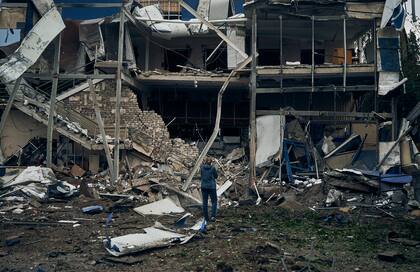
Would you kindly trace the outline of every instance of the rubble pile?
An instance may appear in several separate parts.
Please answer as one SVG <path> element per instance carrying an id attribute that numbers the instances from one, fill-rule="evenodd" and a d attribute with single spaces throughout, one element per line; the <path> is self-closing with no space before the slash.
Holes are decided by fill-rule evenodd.
<path id="1" fill-rule="evenodd" d="M 46 202 L 52 199 L 67 199 L 78 195 L 78 189 L 73 185 L 64 181 L 58 180 L 53 172 L 50 168 L 31 166 L 21 171 L 17 170 L 12 172 L 4 178 L 0 179 L 0 199 L 7 202 L 0 206 L 5 206 L 0 211 L 9 211 L 15 213 L 23 213 L 23 208 L 29 205 L 36 206 L 42 205 L 40 203 Z M 16 202 L 22 203 L 17 206 L 13 205 Z"/>
<path id="2" fill-rule="evenodd" d="M 171 167 L 175 171 L 183 174 L 188 176 L 188 169 L 194 166 L 195 161 L 198 157 L 199 151 L 194 142 L 190 144 L 179 138 L 176 138 L 171 140 L 172 145 L 171 150 L 167 156 L 166 161 Z"/>

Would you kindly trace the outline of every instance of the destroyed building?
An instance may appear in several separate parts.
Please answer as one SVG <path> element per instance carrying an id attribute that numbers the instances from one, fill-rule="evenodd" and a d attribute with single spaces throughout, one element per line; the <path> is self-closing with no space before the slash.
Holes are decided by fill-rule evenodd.
<path id="1" fill-rule="evenodd" d="M 57 126 L 54 149 L 68 139 L 76 144 L 66 153 L 98 165 L 98 159 L 102 145 L 94 141 L 100 133 L 88 84 L 88 78 L 92 79 L 106 135 L 115 135 L 115 76 L 121 71 L 122 95 L 118 103 L 121 107 L 120 138 L 133 140 L 140 131 L 153 137 L 149 124 L 161 122 L 150 110 L 161 116 L 172 136 L 201 142 L 210 135 L 216 120 L 217 103 L 216 94 L 232 70 L 254 50 L 258 55 L 249 69 L 241 68 L 231 80 L 224 95 L 220 125 L 219 142 L 232 141 L 247 146 L 249 140 L 256 137 L 255 116 L 277 115 L 276 124 L 280 115 L 297 117 L 312 121 L 309 126 L 316 143 L 325 136 L 325 126 L 336 136 L 345 137 L 369 127 L 369 136 L 365 145 L 373 150 L 377 144 L 378 123 L 393 119 L 393 140 L 398 132 L 396 111 L 391 98 L 383 96 L 405 83 L 400 74 L 400 32 L 393 26 L 387 26 L 383 14 L 385 1 L 330 1 L 326 4 L 321 1 L 305 1 L 299 4 L 288 1 L 265 1 L 238 3 L 234 1 L 198 1 L 195 5 L 199 14 L 225 33 L 228 43 L 178 3 L 172 2 L 153 3 L 136 1 L 129 9 L 125 7 L 121 65 L 118 71 L 118 55 L 119 19 L 118 15 L 81 21 L 64 17 L 58 61 L 54 67 L 54 45 L 50 45 L 22 77 L 28 89 L 32 87 L 47 108 L 53 84 L 49 75 L 55 69 L 59 71 L 57 83 L 57 115 L 76 126 L 73 131 Z M 2 141 L 5 157 L 9 158 L 34 137 L 45 137 L 42 124 L 46 125 L 48 114 L 41 116 L 31 106 L 30 99 L 26 105 L 17 105 L 11 114 L 30 127 L 28 135 L 16 142 L 10 120 L 5 139 L 11 137 L 14 141 Z M 4 1 L 4 17 L 20 14 L 7 23 L 11 29 L 21 29 L 21 36 L 37 21 L 37 8 L 20 1 Z M 69 9 L 86 7 L 118 10 L 119 4 L 69 4 L 56 2 L 66 17 Z M 6 57 L 17 47 L 13 45 L 1 48 Z"/>
<path id="2" fill-rule="evenodd" d="M 114 201 L 110 210 L 98 204 L 81 208 L 84 214 L 109 212 L 106 222 L 107 231 L 114 212 L 129 208 L 142 215 L 163 215 L 186 212 L 184 208 L 202 203 L 199 187 L 200 174 L 198 170 L 206 156 L 211 157 L 221 176 L 217 181 L 217 195 L 222 207 L 239 207 L 244 199 L 253 205 L 292 205 L 293 209 L 306 205 L 313 211 L 338 208 L 358 201 L 359 207 L 375 207 L 388 216 L 391 212 L 381 208 L 401 206 L 420 212 L 419 101 L 408 115 L 399 115 L 399 97 L 405 95 L 405 84 L 410 80 L 402 71 L 402 60 L 408 50 L 408 39 L 404 27 L 406 16 L 405 1 L 397 0 L 312 0 L 304 1 L 282 0 L 133 0 L 129 1 L 3 0 L 0 4 L 0 28 L 5 37 L 0 46 L 0 86 L 2 106 L 0 153 L 0 212 L 24 213 L 24 208 L 57 199 L 65 201 L 80 194 L 96 201 L 107 199 Z M 208 222 L 200 220 L 176 233 L 157 222 L 142 233 L 103 239 L 106 250 L 115 257 L 177 242 L 186 244 Z M 30 199 L 25 204 L 1 206 L 7 196 L 10 202 Z M 176 222 L 182 226 L 191 215 L 187 213 Z M 240 227 L 240 232 L 253 232 L 253 227 Z M 150 244 L 146 245 L 141 241 L 151 238 Z"/>

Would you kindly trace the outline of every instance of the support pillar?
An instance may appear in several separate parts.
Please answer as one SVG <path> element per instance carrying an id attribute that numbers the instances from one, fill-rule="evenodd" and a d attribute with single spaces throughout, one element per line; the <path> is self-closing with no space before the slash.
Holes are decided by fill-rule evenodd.
<path id="1" fill-rule="evenodd" d="M 343 74 L 343 91 L 346 91 L 347 79 L 347 41 L 347 31 L 346 22 L 346 18 L 344 15 L 343 20 L 343 35 L 344 55 Z"/>
<path id="2" fill-rule="evenodd" d="M 52 167 L 52 144 L 53 140 L 54 122 L 55 113 L 56 99 L 58 84 L 59 69 L 60 61 L 61 36 L 61 32 L 56 38 L 54 44 L 55 51 L 54 53 L 53 72 L 52 87 L 50 99 L 50 106 L 48 119 L 47 134 L 47 152 L 46 156 L 47 160 L 47 167 Z"/>
<path id="3" fill-rule="evenodd" d="M 145 72 L 148 72 L 149 70 L 150 48 L 150 40 L 147 36 L 146 38 L 145 47 L 145 66 L 144 68 Z"/>
<path id="4" fill-rule="evenodd" d="M 93 104 L 95 112 L 96 119 L 102 138 L 104 149 L 106 156 L 108 167 L 110 174 L 111 177 L 115 176 L 114 175 L 114 171 L 113 173 L 114 168 L 110 150 L 106 137 L 106 134 L 103 121 L 98 103 L 94 87 L 91 79 L 89 77 L 88 82 L 89 86 L 90 94 Z"/>
<path id="5" fill-rule="evenodd" d="M 249 145 L 250 159 L 249 164 L 250 168 L 249 181 L 249 186 L 252 187 L 256 180 L 256 70 L 257 62 L 256 58 L 257 50 L 257 18 L 256 9 L 254 8 L 252 12 L 252 30 L 251 49 L 252 59 L 251 63 L 250 98 L 250 138 Z"/>
<path id="6" fill-rule="evenodd" d="M 116 77 L 116 96 L 115 119 L 115 139 L 114 160 L 113 164 L 114 168 L 113 175 L 111 181 L 113 185 L 117 182 L 119 174 L 119 154 L 120 148 L 119 150 L 120 138 L 120 121 L 121 99 L 122 77 L 122 68 L 123 56 L 124 36 L 124 32 L 125 16 L 123 10 L 121 10 L 120 13 L 119 37 L 118 44 L 118 61 Z"/>

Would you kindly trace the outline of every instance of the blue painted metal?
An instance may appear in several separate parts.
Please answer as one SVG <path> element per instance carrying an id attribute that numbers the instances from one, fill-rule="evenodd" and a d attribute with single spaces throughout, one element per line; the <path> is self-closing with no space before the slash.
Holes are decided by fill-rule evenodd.
<path id="1" fill-rule="evenodd" d="M 397 38 L 378 38 L 378 44 L 380 51 L 380 57 L 381 69 L 382 71 L 395 72 L 399 72 L 400 70 L 399 46 L 399 39 Z"/>
<path id="2" fill-rule="evenodd" d="M 412 176 L 408 175 L 400 174 L 383 174 L 385 175 L 381 175 L 380 180 L 383 183 L 403 184 L 405 184 L 409 183 L 413 180 Z"/>
<path id="3" fill-rule="evenodd" d="M 294 173 L 296 170 L 305 172 L 312 171 L 313 169 L 310 157 L 309 152 L 305 143 L 291 140 L 287 139 L 286 139 L 284 140 L 283 141 L 283 157 L 285 164 L 287 172 L 289 182 L 293 182 L 294 178 L 293 177 Z M 290 146 L 291 148 L 290 152 L 291 151 L 296 148 L 299 148 L 304 150 L 306 162 L 306 166 L 300 163 L 298 164 L 292 164 L 290 160 L 289 151 Z"/>
<path id="4" fill-rule="evenodd" d="M 119 8 L 63 8 L 62 15 L 63 19 L 83 20 L 99 18 L 110 16 L 119 12 Z M 112 3 L 121 3 L 123 0 L 92 0 L 88 1 L 84 0 L 56 0 L 53 2 L 58 3 Z"/>
<path id="5" fill-rule="evenodd" d="M 83 213 L 89 214 L 93 214 L 102 213 L 100 212 L 104 211 L 104 207 L 100 205 L 96 205 L 92 206 L 84 207 L 81 209 Z"/>
<path id="6" fill-rule="evenodd" d="M 404 8 L 403 4 L 401 4 L 395 8 L 391 19 L 390 22 L 390 24 L 396 28 L 396 30 L 400 31 L 404 28 L 404 24 L 406 16 L 406 12 Z"/>

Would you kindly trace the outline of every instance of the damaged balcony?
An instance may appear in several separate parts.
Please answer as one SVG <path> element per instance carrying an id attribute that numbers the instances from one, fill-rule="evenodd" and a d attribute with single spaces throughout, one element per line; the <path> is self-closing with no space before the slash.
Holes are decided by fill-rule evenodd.
<path id="1" fill-rule="evenodd" d="M 328 8 L 322 8 L 318 5 L 313 3 L 308 4 L 303 3 L 293 11 L 287 4 L 276 6 L 277 2 L 268 2 L 270 3 L 257 5 L 257 19 L 256 24 L 257 30 L 257 50 L 259 54 L 256 67 L 257 79 L 257 93 L 285 93 L 355 91 L 376 92 L 376 56 L 374 30 L 376 26 L 376 15 L 361 19 L 355 17 L 349 12 L 344 12 L 345 8 L 342 3 L 331 4 Z"/>

